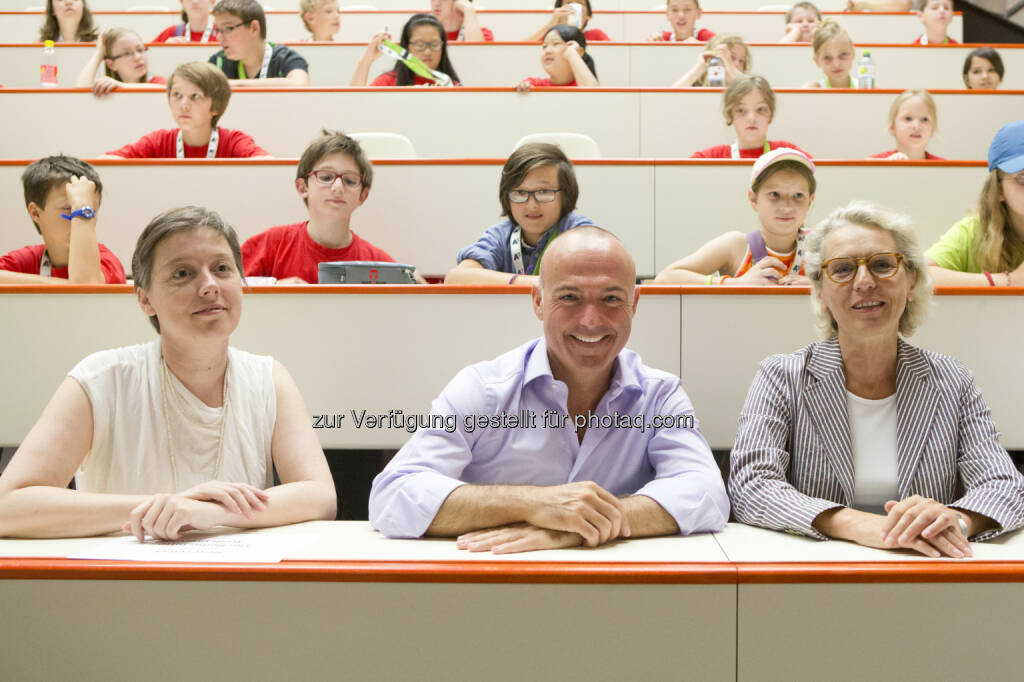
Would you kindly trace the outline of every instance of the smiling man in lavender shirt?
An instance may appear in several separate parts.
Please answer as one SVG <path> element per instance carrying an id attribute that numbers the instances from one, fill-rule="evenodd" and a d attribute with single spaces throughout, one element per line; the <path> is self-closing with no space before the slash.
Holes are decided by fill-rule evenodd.
<path id="1" fill-rule="evenodd" d="M 638 537 L 720 530 L 728 520 L 729 506 L 722 479 L 709 448 L 697 428 L 691 405 L 676 376 L 644 366 L 637 354 L 625 349 L 638 302 L 633 261 L 619 240 L 603 229 L 586 225 L 562 234 L 552 243 L 542 263 L 540 281 L 532 296 L 534 311 L 543 324 L 545 335 L 499 357 L 462 370 L 433 403 L 434 427 L 419 430 L 374 481 L 370 499 L 370 520 L 374 527 L 390 537 L 457 536 L 458 547 L 472 551 L 515 552 L 585 545 L 595 547 L 620 537 Z"/>

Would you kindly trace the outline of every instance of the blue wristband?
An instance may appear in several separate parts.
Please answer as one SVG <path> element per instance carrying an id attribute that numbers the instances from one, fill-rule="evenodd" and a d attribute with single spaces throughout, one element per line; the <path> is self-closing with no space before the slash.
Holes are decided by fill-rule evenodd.
<path id="1" fill-rule="evenodd" d="M 90 207 L 86 206 L 69 214 L 61 214 L 61 217 L 69 221 L 77 217 L 81 217 L 87 220 L 95 217 L 95 211 Z"/>

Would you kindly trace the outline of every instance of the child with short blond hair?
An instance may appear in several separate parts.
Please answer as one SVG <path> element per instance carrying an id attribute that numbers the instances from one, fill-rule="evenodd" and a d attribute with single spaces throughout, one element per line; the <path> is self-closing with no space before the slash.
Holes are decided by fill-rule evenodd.
<path id="1" fill-rule="evenodd" d="M 889 131 L 897 141 L 897 149 L 874 154 L 869 158 L 879 158 L 891 160 L 944 160 L 926 151 L 926 147 L 937 128 L 937 114 L 935 102 L 929 93 L 923 90 L 908 90 L 898 95 L 889 109 Z"/>
<path id="2" fill-rule="evenodd" d="M 850 73 L 853 66 L 856 52 L 848 32 L 832 19 L 825 19 L 814 31 L 812 37 L 812 45 L 815 64 L 823 71 L 825 77 L 818 81 L 812 81 L 804 84 L 803 88 L 857 88 L 856 83 Z"/>

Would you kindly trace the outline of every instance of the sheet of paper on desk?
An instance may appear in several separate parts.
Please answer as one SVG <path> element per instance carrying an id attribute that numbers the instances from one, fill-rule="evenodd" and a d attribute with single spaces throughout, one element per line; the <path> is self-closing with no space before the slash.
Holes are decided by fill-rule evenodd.
<path id="1" fill-rule="evenodd" d="M 287 534 L 263 532 L 240 532 L 242 533 L 189 534 L 179 541 L 155 541 L 147 537 L 147 541 L 141 544 L 132 536 L 117 537 L 94 547 L 88 551 L 69 556 L 70 559 L 114 560 L 160 562 L 214 562 L 277 563 L 297 548 L 308 543 L 311 539 L 305 534 Z"/>

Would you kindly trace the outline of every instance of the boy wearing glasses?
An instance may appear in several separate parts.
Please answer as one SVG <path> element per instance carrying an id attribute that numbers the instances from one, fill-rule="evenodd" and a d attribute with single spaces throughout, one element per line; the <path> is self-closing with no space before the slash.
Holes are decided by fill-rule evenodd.
<path id="1" fill-rule="evenodd" d="M 396 262 L 389 254 L 360 237 L 351 230 L 350 223 L 353 212 L 366 201 L 372 184 L 373 169 L 358 142 L 343 133 L 324 130 L 322 136 L 313 141 L 302 154 L 297 168 L 295 189 L 308 208 L 308 220 L 296 224 L 273 227 L 250 238 L 242 246 L 243 266 L 247 277 L 256 276 L 275 277 L 282 283 L 318 283 L 318 263 L 334 261 L 373 261 Z"/>
<path id="2" fill-rule="evenodd" d="M 216 125 L 226 109 L 231 93 L 227 78 L 211 64 L 200 62 L 190 62 L 178 66 L 171 75 L 167 83 L 168 103 L 173 117 L 179 128 L 156 130 L 144 136 L 134 143 L 108 153 L 100 158 L 244 158 L 269 157 L 268 152 L 261 147 L 246 133 L 221 127 Z"/>
<path id="3" fill-rule="evenodd" d="M 477 242 L 462 249 L 457 256 L 458 264 L 447 273 L 444 282 L 448 284 L 537 284 L 540 262 L 551 241 L 567 230 L 584 225 L 594 225 L 590 218 L 574 212 L 579 193 L 579 189 L 572 164 L 559 147 L 551 144 L 537 143 L 522 145 L 510 155 L 503 168 L 499 189 L 502 213 L 507 219 L 488 228 Z"/>
<path id="4" fill-rule="evenodd" d="M 218 40 L 222 49 L 212 56 L 208 61 L 224 72 L 233 86 L 309 86 L 308 63 L 301 55 L 287 47 L 266 41 L 266 20 L 263 8 L 257 0 L 219 0 L 212 10 L 215 30 L 219 33 Z"/>

